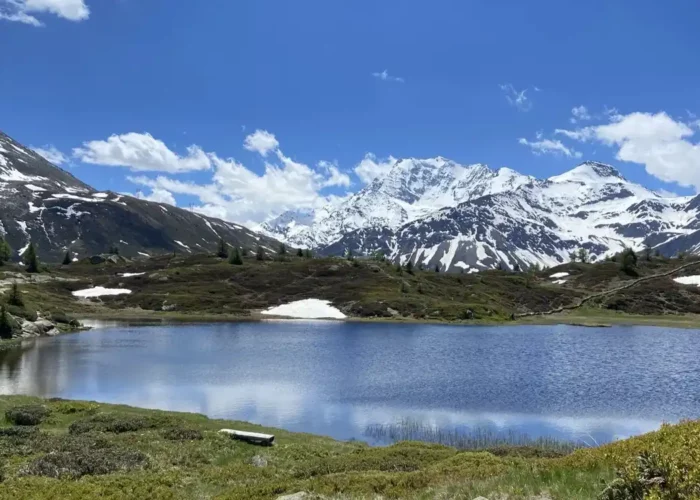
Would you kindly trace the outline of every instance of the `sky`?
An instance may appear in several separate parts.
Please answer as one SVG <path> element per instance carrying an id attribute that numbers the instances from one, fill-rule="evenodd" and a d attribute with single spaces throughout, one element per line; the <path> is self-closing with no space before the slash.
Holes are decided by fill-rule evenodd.
<path id="1" fill-rule="evenodd" d="M 663 3 L 654 0 L 577 2 L 358 0 L 350 2 L 267 0 L 0 0 L 0 129 L 98 189 L 129 193 L 252 225 L 288 209 L 311 208 L 338 201 L 383 174 L 396 158 L 444 156 L 462 164 L 483 163 L 543 178 L 562 173 L 587 159 L 613 164 L 629 179 L 670 196 L 700 192 L 700 68 L 698 64 L 700 3 L 690 0 Z"/>

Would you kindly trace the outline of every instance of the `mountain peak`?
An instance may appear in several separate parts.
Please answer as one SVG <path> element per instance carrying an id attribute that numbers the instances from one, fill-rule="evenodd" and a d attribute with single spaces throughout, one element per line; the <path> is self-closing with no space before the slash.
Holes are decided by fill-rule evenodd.
<path id="1" fill-rule="evenodd" d="M 610 165 L 593 161 L 587 161 L 580 164 L 571 170 L 557 176 L 550 177 L 549 180 L 553 182 L 574 182 L 585 183 L 616 182 L 625 181 L 625 179 L 619 171 Z"/>

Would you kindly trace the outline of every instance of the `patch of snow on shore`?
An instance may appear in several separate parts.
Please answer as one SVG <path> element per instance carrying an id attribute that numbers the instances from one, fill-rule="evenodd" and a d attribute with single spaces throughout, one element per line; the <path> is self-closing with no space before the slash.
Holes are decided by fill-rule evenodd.
<path id="1" fill-rule="evenodd" d="M 569 276 L 569 273 L 567 272 L 561 272 L 557 273 L 550 275 L 550 278 L 558 279 L 561 278 L 568 276 Z"/>
<path id="2" fill-rule="evenodd" d="M 687 276 L 675 278 L 674 279 L 675 282 L 686 285 L 695 285 L 700 287 L 700 275 L 694 275 L 692 276 Z"/>
<path id="3" fill-rule="evenodd" d="M 72 295 L 78 297 L 85 298 L 116 295 L 130 294 L 132 290 L 124 289 L 110 289 L 99 286 L 91 288 L 72 292 Z"/>
<path id="4" fill-rule="evenodd" d="M 336 308 L 330 305 L 330 301 L 315 299 L 305 299 L 270 308 L 261 313 L 265 315 L 280 316 L 301 319 L 343 319 L 347 316 Z"/>
<path id="5" fill-rule="evenodd" d="M 559 279 L 552 282 L 554 284 L 564 284 L 568 281 L 563 279 Z"/>
<path id="6" fill-rule="evenodd" d="M 129 277 L 140 276 L 145 274 L 145 272 L 140 272 L 136 273 L 120 273 L 119 276 L 124 277 Z"/>

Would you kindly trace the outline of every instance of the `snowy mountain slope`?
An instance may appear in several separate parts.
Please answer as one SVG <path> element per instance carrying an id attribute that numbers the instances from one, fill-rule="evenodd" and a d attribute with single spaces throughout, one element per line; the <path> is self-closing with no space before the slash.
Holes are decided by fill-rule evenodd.
<path id="1" fill-rule="evenodd" d="M 410 159 L 398 160 L 386 175 L 380 177 L 336 206 L 314 211 L 287 212 L 261 225 L 260 230 L 268 235 L 285 241 L 292 245 L 317 248 L 330 245 L 347 234 L 358 229 L 380 228 L 397 228 L 409 221 L 420 218 L 440 208 L 454 206 L 462 202 L 486 195 L 515 189 L 536 179 L 505 168 L 495 171 L 482 164 L 464 166 L 441 157 L 433 159 Z"/>
<path id="2" fill-rule="evenodd" d="M 392 259 L 403 263 L 410 258 L 414 264 L 454 272 L 473 272 L 502 265 L 507 268 L 524 268 L 534 265 L 552 266 L 569 260 L 569 252 L 585 247 L 594 261 L 628 246 L 638 249 L 648 246 L 671 250 L 700 247 L 700 226 L 698 222 L 698 207 L 700 199 L 682 198 L 663 198 L 656 193 L 623 178 L 613 167 L 593 162 L 586 162 L 559 176 L 519 184 L 513 189 L 472 199 L 453 207 L 442 208 L 397 228 L 365 228 L 342 235 L 340 239 L 321 249 L 323 253 L 337 254 L 349 249 L 356 253 L 368 253 L 380 250 Z"/>
<path id="3" fill-rule="evenodd" d="M 69 173 L 53 165 L 37 154 L 0 132 L 0 237 L 7 239 L 14 251 L 14 259 L 18 260 L 31 241 L 37 246 L 40 257 L 48 262 L 62 259 L 66 250 L 70 250 L 75 259 L 106 251 L 115 244 L 125 256 L 147 255 L 153 253 L 171 252 L 188 253 L 214 250 L 220 235 L 232 244 L 254 248 L 258 243 L 272 250 L 277 248 L 278 242 L 249 230 L 240 225 L 204 216 L 168 205 L 145 201 L 111 192 L 98 192 Z"/>

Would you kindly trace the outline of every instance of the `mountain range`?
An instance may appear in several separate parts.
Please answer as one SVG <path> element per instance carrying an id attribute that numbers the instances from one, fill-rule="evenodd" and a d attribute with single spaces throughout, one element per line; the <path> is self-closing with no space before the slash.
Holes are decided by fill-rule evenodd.
<path id="1" fill-rule="evenodd" d="M 164 204 L 147 201 L 109 191 L 98 191 L 74 177 L 70 173 L 55 166 L 33 151 L 0 132 L 0 236 L 8 241 L 14 252 L 14 259 L 18 261 L 30 242 L 34 243 L 41 259 L 48 261 L 60 261 L 68 250 L 73 260 L 105 252 L 116 245 L 121 255 L 135 257 L 167 252 L 191 253 L 215 250 L 220 237 L 233 245 L 255 249 L 259 244 L 271 252 L 275 251 L 280 243 L 240 225 Z"/>
<path id="2" fill-rule="evenodd" d="M 286 212 L 259 225 L 261 232 L 295 246 L 311 247 L 323 254 L 340 254 L 350 251 L 357 255 L 381 252 L 392 260 L 452 272 L 476 272 L 490 268 L 523 269 L 533 265 L 552 266 L 568 261 L 571 252 L 585 247 L 594 261 L 629 247 L 639 250 L 647 246 L 669 256 L 682 251 L 697 252 L 700 247 L 700 197 L 666 197 L 626 179 L 612 166 L 596 162 L 584 162 L 567 172 L 547 179 L 539 179 L 505 168 L 494 170 L 482 164 L 462 165 L 438 156 L 434 159 L 404 159 L 396 161 L 389 171 L 341 202 L 321 209 Z"/>

